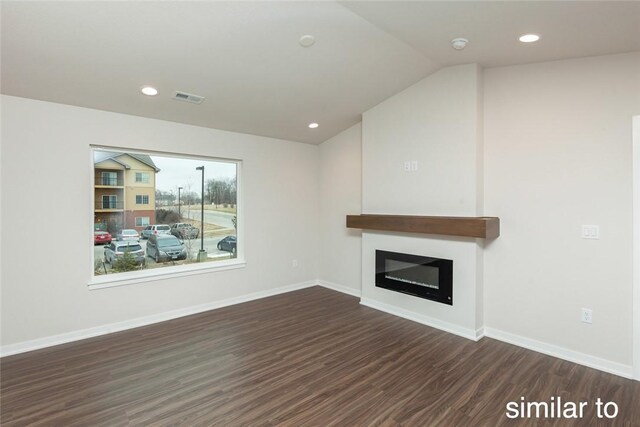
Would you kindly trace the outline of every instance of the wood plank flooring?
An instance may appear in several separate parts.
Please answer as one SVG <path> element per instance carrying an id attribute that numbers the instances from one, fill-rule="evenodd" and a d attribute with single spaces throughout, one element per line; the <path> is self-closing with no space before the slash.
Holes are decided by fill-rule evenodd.
<path id="1" fill-rule="evenodd" d="M 272 425 L 293 426 L 555 426 L 640 426 L 640 383 L 608 374 L 486 338 L 477 343 L 359 305 L 357 298 L 315 287 L 144 327 L 1 359 L 1 426 L 268 426 Z M 583 419 L 507 419 L 504 406 L 510 401 L 519 401 L 521 396 L 532 401 L 549 401 L 551 396 L 561 396 L 564 401 L 589 401 Z M 614 421 L 595 417 L 595 398 L 616 402 L 620 410 Z"/>

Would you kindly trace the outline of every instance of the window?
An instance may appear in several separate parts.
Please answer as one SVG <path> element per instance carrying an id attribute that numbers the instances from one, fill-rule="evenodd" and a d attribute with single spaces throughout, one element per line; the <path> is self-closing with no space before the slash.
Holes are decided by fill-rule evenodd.
<path id="1" fill-rule="evenodd" d="M 102 198 L 102 209 L 117 209 L 117 196 L 115 195 L 103 195 Z"/>
<path id="2" fill-rule="evenodd" d="M 150 218 L 148 217 L 136 217 L 135 220 L 135 226 L 138 227 L 145 227 L 149 225 L 150 221 L 149 222 Z"/>
<path id="3" fill-rule="evenodd" d="M 149 182 L 149 173 L 145 172 L 136 172 L 135 175 L 135 182 L 137 183 L 141 183 L 148 184 Z"/>
<path id="4" fill-rule="evenodd" d="M 142 204 L 146 205 L 149 204 L 149 196 L 147 195 L 136 195 L 136 204 L 138 205 Z"/>
<path id="5" fill-rule="evenodd" d="M 96 185 L 91 188 L 95 202 L 93 226 L 110 233 L 114 241 L 128 232 L 126 240 L 131 243 L 139 244 L 141 253 L 136 252 L 134 257 L 109 255 L 100 244 L 91 247 L 93 260 L 93 284 L 108 286 L 142 280 L 158 275 L 177 274 L 211 268 L 232 268 L 244 265 L 241 232 L 242 218 L 238 216 L 239 173 L 240 161 L 232 160 L 137 151 L 126 151 L 103 148 L 93 148 L 95 176 L 99 183 L 121 183 L 106 194 L 104 186 Z M 122 165 L 124 170 L 106 171 L 115 163 Z M 144 189 L 136 188 L 136 183 L 145 184 Z M 122 182 L 129 182 L 131 187 L 124 187 Z"/>
<path id="6" fill-rule="evenodd" d="M 101 175 L 101 185 L 105 185 L 114 186 L 118 185 L 117 178 L 117 173 L 115 172 L 102 172 Z"/>

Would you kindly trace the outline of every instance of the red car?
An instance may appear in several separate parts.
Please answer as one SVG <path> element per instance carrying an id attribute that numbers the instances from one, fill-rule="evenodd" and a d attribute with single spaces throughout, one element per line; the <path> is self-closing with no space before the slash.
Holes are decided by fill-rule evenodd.
<path id="1" fill-rule="evenodd" d="M 94 234 L 94 245 L 104 244 L 108 244 L 112 242 L 112 237 L 110 233 L 103 231 L 95 231 Z"/>

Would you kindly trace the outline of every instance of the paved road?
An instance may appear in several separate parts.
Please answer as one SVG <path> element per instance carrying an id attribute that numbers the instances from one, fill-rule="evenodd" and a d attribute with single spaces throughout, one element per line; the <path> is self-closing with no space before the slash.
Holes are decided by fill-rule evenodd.
<path id="1" fill-rule="evenodd" d="M 224 212 L 212 211 L 204 210 L 204 222 L 210 224 L 214 224 L 220 226 L 224 228 L 234 228 L 232 220 L 234 214 Z M 183 209 L 181 213 L 186 217 L 199 221 L 201 217 L 201 209 L 194 210 L 194 209 L 189 210 Z"/>

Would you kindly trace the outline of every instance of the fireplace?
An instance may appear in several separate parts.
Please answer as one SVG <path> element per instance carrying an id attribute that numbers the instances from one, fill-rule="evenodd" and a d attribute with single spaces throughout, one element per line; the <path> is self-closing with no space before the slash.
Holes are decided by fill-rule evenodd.
<path id="1" fill-rule="evenodd" d="M 452 260 L 428 257 L 416 255 L 376 250 L 376 267 L 375 282 L 376 286 L 453 306 Z"/>

